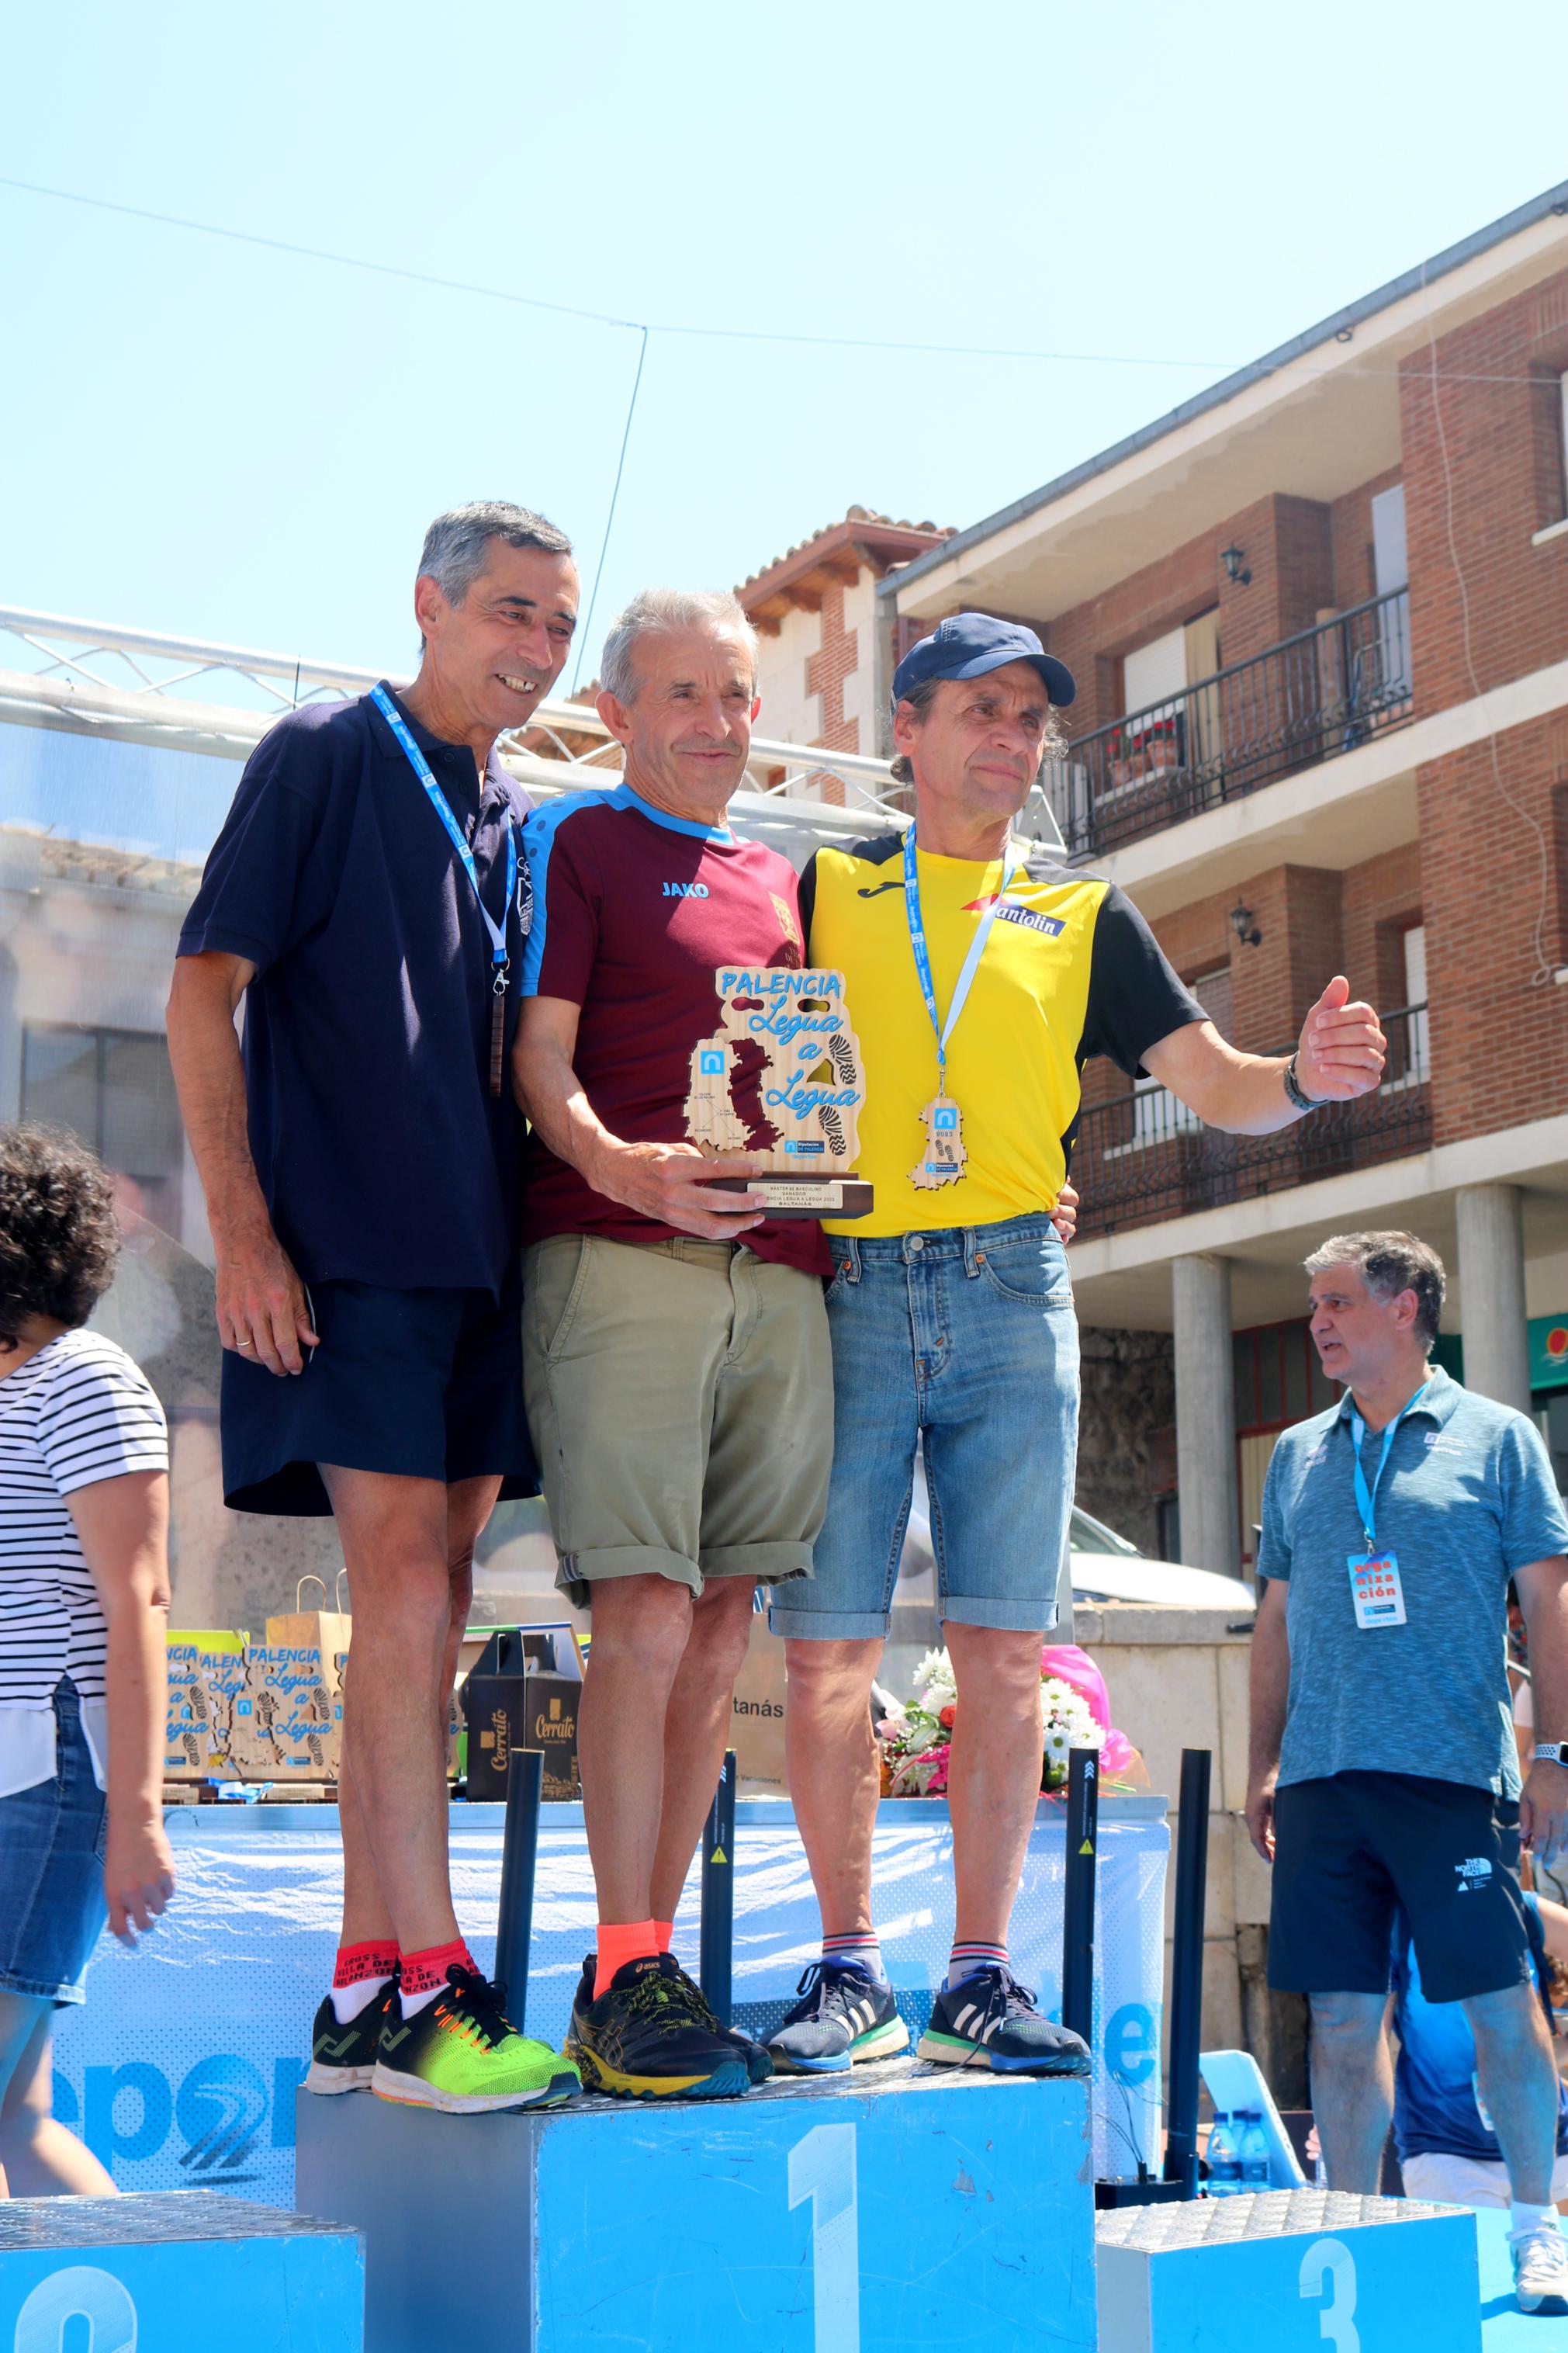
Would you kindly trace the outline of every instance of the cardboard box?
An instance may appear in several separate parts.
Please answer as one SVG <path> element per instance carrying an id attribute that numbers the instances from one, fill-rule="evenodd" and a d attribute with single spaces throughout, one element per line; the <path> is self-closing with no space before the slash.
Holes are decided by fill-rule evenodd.
<path id="1" fill-rule="evenodd" d="M 321 1781 L 337 1779 L 341 1765 L 342 1705 L 336 1675 L 319 1647 L 270 1642 L 247 1646 L 244 1655 L 245 1688 L 235 1699 L 229 1753 L 240 1778 L 247 1780 L 297 1779 Z"/>
<path id="2" fill-rule="evenodd" d="M 511 1750 L 535 1747 L 544 1754 L 543 1797 L 552 1801 L 574 1801 L 582 1796 L 577 1760 L 577 1713 L 582 1685 L 572 1679 L 535 1672 L 527 1675 L 472 1677 L 465 1687 L 468 1797 L 472 1802 L 505 1802 Z"/>
<path id="3" fill-rule="evenodd" d="M 164 1776 L 171 1780 L 196 1781 L 234 1777 L 226 1754 L 233 1701 L 244 1683 L 244 1652 L 249 1638 L 244 1631 L 226 1630 L 170 1630 L 167 1636 L 168 1695 Z"/>

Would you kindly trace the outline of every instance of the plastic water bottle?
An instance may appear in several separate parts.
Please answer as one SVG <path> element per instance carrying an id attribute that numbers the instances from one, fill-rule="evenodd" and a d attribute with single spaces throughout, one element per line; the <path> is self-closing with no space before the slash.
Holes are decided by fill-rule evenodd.
<path id="1" fill-rule="evenodd" d="M 1239 2140 L 1239 2149 L 1242 2188 L 1247 2191 L 1265 2191 L 1270 2187 L 1270 2156 L 1268 2141 L 1263 2130 L 1261 2111 L 1243 2110 L 1237 2113 L 1242 2128 Z"/>
<path id="2" fill-rule="evenodd" d="M 1227 2113 L 1216 2111 L 1207 2144 L 1208 2195 L 1213 2198 L 1238 2195 L 1242 2188 L 1242 2168 L 1237 2142 Z"/>

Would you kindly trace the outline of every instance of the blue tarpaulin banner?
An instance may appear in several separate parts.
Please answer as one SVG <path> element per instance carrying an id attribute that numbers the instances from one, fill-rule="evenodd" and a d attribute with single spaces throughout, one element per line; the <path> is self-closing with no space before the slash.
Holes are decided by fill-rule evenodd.
<path id="1" fill-rule="evenodd" d="M 88 1980 L 87 2005 L 57 2013 L 56 2112 L 82 2135 L 125 2190 L 215 2187 L 288 2207 L 293 2203 L 294 2094 L 307 2067 L 311 2018 L 331 1977 L 342 1885 L 337 1809 L 320 1805 L 177 1808 L 168 1817 L 179 1888 L 169 1913 L 133 1955 L 104 1936 Z M 1101 1797 L 1097 1904 L 1095 2161 L 1100 2175 L 1134 2175 L 1139 2158 L 1154 2163 L 1158 2145 L 1163 1897 L 1169 1836 L 1161 1799 Z M 786 1801 L 742 1799 L 737 1810 L 733 1991 L 735 2023 L 755 2032 L 775 2022 L 819 1947 L 817 1911 L 800 1841 Z M 884 1800 L 874 1845 L 875 1911 L 888 1968 L 913 2038 L 944 1975 L 952 1926 L 952 1835 L 944 1800 Z M 526 2030 L 559 2046 L 596 1918 L 580 1806 L 550 1804 L 542 1810 Z M 1013 1922 L 1013 1967 L 1049 2012 L 1059 2008 L 1065 1861 L 1062 1806 L 1041 1800 Z M 452 1873 L 458 1916 L 482 1968 L 492 1962 L 499 1896 L 503 1809 L 458 1804 L 451 1810 Z M 700 1880 L 695 1865 L 676 1921 L 677 1956 L 697 1975 Z"/>

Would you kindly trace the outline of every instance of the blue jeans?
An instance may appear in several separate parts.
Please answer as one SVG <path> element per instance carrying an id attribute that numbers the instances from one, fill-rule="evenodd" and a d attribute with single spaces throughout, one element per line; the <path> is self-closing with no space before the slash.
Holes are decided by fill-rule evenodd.
<path id="1" fill-rule="evenodd" d="M 826 1295 L 835 1379 L 835 1454 L 826 1514 L 811 1578 L 776 1587 L 770 1597 L 773 1630 L 790 1639 L 841 1640 L 885 1637 L 908 1520 L 917 1440 L 923 1443 L 941 1618 L 984 1628 L 1045 1632 L 1053 1623 L 1074 1488 L 1079 1390 L 1079 1337 L 1065 1251 L 1047 1216 L 1033 1214 L 985 1226 L 881 1238 L 828 1237 L 837 1270 Z"/>
<path id="2" fill-rule="evenodd" d="M 57 1728 L 57 1772 L 52 1778 L 0 1799 L 0 1989 L 70 2005 L 84 2000 L 84 1972 L 107 1915 L 102 1882 L 106 1839 L 106 1797 L 97 1787 L 75 1685 L 64 1676 L 52 1695 Z"/>

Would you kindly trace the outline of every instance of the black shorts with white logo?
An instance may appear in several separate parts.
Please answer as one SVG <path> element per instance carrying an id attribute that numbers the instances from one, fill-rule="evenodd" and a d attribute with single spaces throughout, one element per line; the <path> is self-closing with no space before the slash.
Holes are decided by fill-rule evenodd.
<path id="1" fill-rule="evenodd" d="M 1402 1903 L 1410 1919 L 1424 1993 L 1435 2003 L 1470 1998 L 1531 1980 L 1528 1933 L 1518 1874 L 1518 1804 L 1480 1788 L 1404 1774 L 1354 1771 L 1284 1786 L 1276 1792 L 1268 1978 L 1273 1988 L 1310 1993 L 1384 1993 L 1390 1988 L 1392 1928 L 1396 1903 Z"/>

